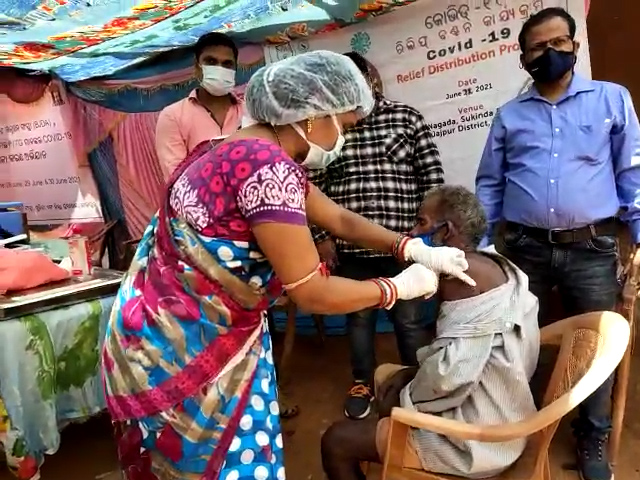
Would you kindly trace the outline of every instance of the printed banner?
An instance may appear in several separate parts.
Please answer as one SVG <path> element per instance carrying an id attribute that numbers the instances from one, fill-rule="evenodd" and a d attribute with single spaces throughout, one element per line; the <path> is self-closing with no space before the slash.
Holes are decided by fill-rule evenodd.
<path id="1" fill-rule="evenodd" d="M 63 90 L 54 89 L 47 92 L 37 102 L 30 104 L 19 104 L 4 96 L 0 96 L 0 201 L 22 201 L 29 223 L 37 223 L 90 222 L 102 220 L 100 205 L 94 181 L 86 159 L 78 160 L 73 144 L 73 133 L 70 128 L 71 123 L 66 115 L 66 98 Z"/>
<path id="2" fill-rule="evenodd" d="M 530 77 L 522 68 L 519 61 L 520 51 L 517 38 L 523 23 L 530 15 L 546 7 L 557 6 L 565 8 L 576 18 L 580 46 L 577 71 L 590 78 L 590 70 L 584 0 L 432 0 L 421 1 L 367 22 L 277 47 L 266 47 L 265 57 L 267 61 L 275 61 L 311 50 L 325 49 L 340 52 L 357 51 L 378 68 L 386 97 L 416 107 L 429 123 L 440 150 L 447 183 L 458 184 L 474 189 L 476 170 L 496 109 L 529 87 L 531 83 Z"/>

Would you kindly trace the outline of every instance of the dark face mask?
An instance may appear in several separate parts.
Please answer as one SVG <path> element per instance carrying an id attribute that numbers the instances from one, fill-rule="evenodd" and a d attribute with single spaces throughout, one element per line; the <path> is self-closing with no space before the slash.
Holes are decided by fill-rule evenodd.
<path id="1" fill-rule="evenodd" d="M 543 84 L 552 83 L 560 79 L 569 71 L 574 67 L 576 59 L 574 52 L 559 51 L 552 48 L 547 48 L 543 54 L 525 65 L 525 69 L 535 81 Z"/>

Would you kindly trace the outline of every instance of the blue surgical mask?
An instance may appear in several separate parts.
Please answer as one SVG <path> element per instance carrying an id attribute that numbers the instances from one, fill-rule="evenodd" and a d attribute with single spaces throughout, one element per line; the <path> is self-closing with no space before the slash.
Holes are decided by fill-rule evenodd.
<path id="1" fill-rule="evenodd" d="M 442 242 L 438 242 L 433 239 L 434 235 L 443 227 L 447 225 L 446 222 L 443 222 L 438 224 L 433 227 L 428 231 L 415 237 L 421 239 L 425 245 L 432 247 L 442 246 Z"/>

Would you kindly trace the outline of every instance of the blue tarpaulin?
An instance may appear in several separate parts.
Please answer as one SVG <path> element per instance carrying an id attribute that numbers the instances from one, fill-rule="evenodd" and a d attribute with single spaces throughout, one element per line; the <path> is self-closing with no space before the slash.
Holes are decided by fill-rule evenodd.
<path id="1" fill-rule="evenodd" d="M 50 72 L 69 82 L 112 75 L 126 68 L 140 63 L 159 53 L 193 45 L 199 36 L 212 31 L 228 33 L 240 43 L 261 42 L 271 36 L 278 36 L 289 25 L 301 24 L 315 28 L 334 22 L 346 24 L 354 20 L 360 6 L 358 0 L 79 0 L 1 0 L 0 5 L 0 65 Z M 411 2 L 390 2 L 394 5 Z"/>

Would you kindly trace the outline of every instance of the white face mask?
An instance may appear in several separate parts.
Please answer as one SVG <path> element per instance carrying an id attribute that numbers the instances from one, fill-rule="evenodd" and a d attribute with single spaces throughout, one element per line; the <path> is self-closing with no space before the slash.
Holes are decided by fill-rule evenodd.
<path id="1" fill-rule="evenodd" d="M 332 118 L 338 134 L 334 147 L 328 152 L 318 145 L 308 140 L 305 133 L 298 124 L 291 124 L 292 128 L 303 138 L 306 140 L 310 148 L 306 158 L 301 165 L 312 170 L 325 168 L 340 156 L 343 147 L 345 142 L 345 138 L 342 133 L 335 116 L 332 116 Z"/>
<path id="2" fill-rule="evenodd" d="M 224 67 L 204 65 L 201 67 L 203 75 L 201 82 L 202 87 L 209 93 L 214 96 L 223 96 L 229 94 L 235 86 L 235 71 Z"/>

